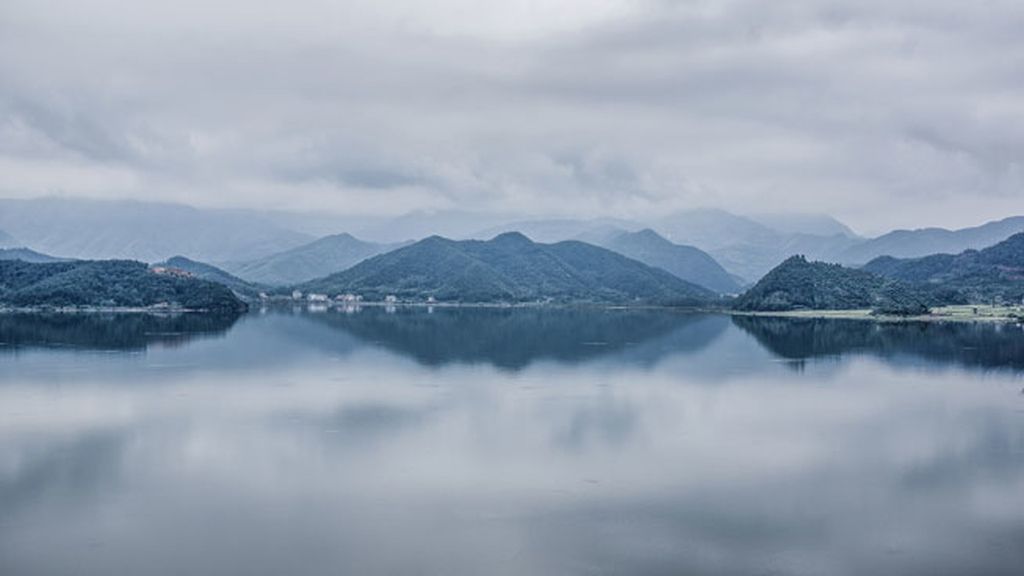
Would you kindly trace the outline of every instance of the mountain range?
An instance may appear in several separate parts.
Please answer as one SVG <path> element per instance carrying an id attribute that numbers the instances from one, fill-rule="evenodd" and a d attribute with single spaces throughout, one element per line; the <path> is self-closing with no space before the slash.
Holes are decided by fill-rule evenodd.
<path id="1" fill-rule="evenodd" d="M 599 244 L 616 235 L 650 229 L 676 245 L 690 246 L 708 254 L 742 285 L 756 280 L 792 254 L 803 254 L 812 259 L 858 266 L 884 254 L 899 258 L 922 257 L 936 252 L 955 253 L 986 247 L 1024 230 L 1024 217 L 1017 216 L 958 231 L 933 228 L 894 231 L 875 238 L 861 238 L 836 219 L 820 214 L 776 214 L 743 216 L 715 209 L 688 210 L 640 221 L 617 218 L 580 219 L 568 218 L 529 220 L 514 216 L 460 211 L 414 212 L 395 218 L 246 210 L 210 210 L 177 205 L 140 202 L 43 198 L 28 200 L 0 200 L 0 247 L 27 247 L 39 253 L 79 259 L 126 258 L 155 263 L 180 254 L 196 261 L 215 263 L 245 280 L 278 285 L 300 282 L 337 271 L 390 248 L 434 234 L 460 239 L 484 239 L 503 231 L 520 230 L 536 241 L 580 240 Z M 324 230 L 343 230 L 355 236 L 335 235 L 320 238 Z M 715 290 L 728 290 L 726 284 L 715 283 Z M 676 268 L 685 280 L 697 280 Z M 669 268 L 669 264 L 659 259 L 659 266 Z"/>
<path id="2" fill-rule="evenodd" d="M 835 261 L 850 264 L 864 264 L 875 258 L 882 256 L 890 256 L 898 258 L 916 258 L 941 253 L 954 254 L 971 249 L 979 249 L 991 246 L 1016 234 L 1024 231 L 1024 216 L 1015 216 L 973 227 L 956 230 L 950 230 L 939 228 L 926 228 L 914 230 L 897 230 L 873 239 L 863 241 L 847 248 L 834 256 Z"/>
<path id="3" fill-rule="evenodd" d="M 969 250 L 956 254 L 935 254 L 919 258 L 900 259 L 887 256 L 873 259 L 862 269 L 876 274 L 908 283 L 938 287 L 948 290 L 956 290 L 962 293 L 969 302 L 988 302 L 994 299 L 1020 304 L 1024 298 L 1024 233 L 1018 233 L 999 243 L 981 250 Z"/>
<path id="4" fill-rule="evenodd" d="M 616 232 L 602 238 L 595 238 L 592 243 L 660 269 L 664 270 L 682 279 L 723 294 L 736 293 L 740 291 L 740 283 L 706 252 L 692 246 L 674 244 L 649 228 L 635 232 Z"/>
<path id="5" fill-rule="evenodd" d="M 981 250 L 967 250 L 957 254 L 934 254 L 919 258 L 900 259 L 887 256 L 876 258 L 858 270 L 839 265 L 808 261 L 804 256 L 793 256 L 764 276 L 757 284 L 734 301 L 733 305 L 737 310 L 767 311 L 871 308 L 885 313 L 906 314 L 922 313 L 935 305 L 997 302 L 1017 304 L 1024 302 L 1024 233 L 1018 233 L 1001 242 Z"/>
<path id="6" fill-rule="evenodd" d="M 382 300 L 391 295 L 404 300 L 435 300 L 439 302 L 508 303 L 544 302 L 671 305 L 700 305 L 715 301 L 718 297 L 711 291 L 609 250 L 577 241 L 566 241 L 553 244 L 536 243 L 520 233 L 504 233 L 488 241 L 472 240 L 459 241 L 433 236 L 410 245 L 366 260 L 349 269 L 299 286 L 300 290 L 335 295 L 347 293 L 359 294 L 371 300 Z"/>
<path id="7" fill-rule="evenodd" d="M 298 284 L 344 270 L 370 257 L 395 249 L 401 245 L 373 243 L 360 240 L 346 233 L 327 236 L 294 248 L 245 262 L 221 264 L 225 269 L 246 281 L 275 286 Z"/>

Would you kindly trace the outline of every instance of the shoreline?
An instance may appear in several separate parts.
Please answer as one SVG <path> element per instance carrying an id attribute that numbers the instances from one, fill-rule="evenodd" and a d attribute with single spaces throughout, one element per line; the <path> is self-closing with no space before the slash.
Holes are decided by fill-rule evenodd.
<path id="1" fill-rule="evenodd" d="M 660 310 L 672 313 L 708 314 L 774 318 L 854 320 L 882 323 L 956 322 L 1005 323 L 1024 323 L 1024 306 L 961 305 L 934 308 L 930 314 L 906 316 L 872 314 L 870 309 L 763 311 L 743 311 L 726 308 L 690 307 L 677 306 L 591 303 L 554 303 L 532 302 L 525 303 L 393 302 L 326 303 L 302 301 L 273 300 L 250 303 L 247 311 L 234 311 L 169 307 L 58 307 L 40 306 L 22 307 L 0 306 L 0 315 L 7 314 L 152 314 L 159 315 L 204 314 L 214 315 L 255 313 L 262 309 L 302 308 L 308 311 L 349 310 L 361 308 L 450 309 L 543 309 L 640 310 Z"/>
<path id="2" fill-rule="evenodd" d="M 229 314 L 243 314 L 247 311 L 238 311 L 169 307 L 61 307 L 40 306 L 20 307 L 0 306 L 0 315 L 5 314 L 144 314 L 170 315 L 185 314 L 210 314 L 214 315 Z"/>
<path id="3" fill-rule="evenodd" d="M 905 316 L 872 314 L 871 309 L 821 310 L 758 311 L 726 310 L 727 314 L 736 316 L 818 319 L 833 319 L 871 321 L 882 323 L 949 322 L 1010 323 L 1024 323 L 1024 307 L 981 305 L 959 305 L 934 308 L 930 314 Z"/>

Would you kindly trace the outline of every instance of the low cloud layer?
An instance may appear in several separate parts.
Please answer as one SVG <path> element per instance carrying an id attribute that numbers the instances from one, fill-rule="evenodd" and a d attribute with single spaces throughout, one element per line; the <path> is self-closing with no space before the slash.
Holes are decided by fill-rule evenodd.
<path id="1" fill-rule="evenodd" d="M 979 3 L 875 0 L 768 3 L 752 0 L 694 1 L 435 1 L 175 2 L 164 6 L 113 0 L 38 1 L 5 0 L 0 12 L 0 196 L 60 195 L 180 201 L 197 205 L 330 210 L 376 214 L 454 208 L 542 215 L 606 215 L 643 217 L 685 207 L 714 206 L 742 212 L 828 211 L 867 233 L 894 226 L 967 225 L 1024 209 L 1024 35 L 1024 5 L 1015 0 Z"/>

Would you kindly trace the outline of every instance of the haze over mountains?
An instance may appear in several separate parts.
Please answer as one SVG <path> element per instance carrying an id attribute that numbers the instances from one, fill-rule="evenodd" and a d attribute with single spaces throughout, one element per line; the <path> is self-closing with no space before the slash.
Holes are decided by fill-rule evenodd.
<path id="1" fill-rule="evenodd" d="M 53 198 L 26 200 L 0 200 L 0 228 L 16 238 L 21 245 L 51 255 L 84 259 L 123 258 L 154 262 L 180 254 L 206 261 L 246 260 L 291 248 L 314 240 L 314 236 L 278 226 L 268 215 L 245 211 L 202 210 L 183 205 L 125 201 L 101 201 Z"/>
<path id="2" fill-rule="evenodd" d="M 63 259 L 40 253 L 27 248 L 0 248 L 0 260 L 19 260 L 32 263 L 41 263 L 62 261 Z"/>
<path id="3" fill-rule="evenodd" d="M 741 287 L 739 281 L 731 275 L 713 258 L 705 252 L 692 246 L 674 244 L 649 228 L 635 232 L 615 232 L 603 238 L 595 238 L 593 243 L 644 263 L 667 271 L 686 281 L 706 287 L 719 293 L 738 293 Z"/>
<path id="4" fill-rule="evenodd" d="M 940 228 L 925 228 L 913 230 L 897 230 L 873 239 L 856 244 L 846 249 L 836 256 L 837 261 L 853 264 L 863 264 L 880 256 L 891 256 L 899 258 L 914 258 L 939 253 L 955 254 L 970 249 L 981 249 L 998 243 L 1024 230 L 1024 216 L 1015 216 L 977 226 L 953 231 Z"/>
<path id="5" fill-rule="evenodd" d="M 740 285 L 752 283 L 793 254 L 803 254 L 812 259 L 860 266 L 879 256 L 914 257 L 940 252 L 957 253 L 992 245 L 1024 229 L 1024 217 L 1019 216 L 962 230 L 927 228 L 892 232 L 873 239 L 860 238 L 842 223 L 826 215 L 788 214 L 742 216 L 716 209 L 699 209 L 673 213 L 646 223 L 614 218 L 590 219 L 525 219 L 520 216 L 451 211 L 412 213 L 396 218 L 235 210 L 203 210 L 180 205 L 125 201 L 104 201 L 42 198 L 30 200 L 0 200 L 0 245 L 32 248 L 40 257 L 101 258 L 129 258 L 155 263 L 177 255 L 216 265 L 249 282 L 276 285 L 293 284 L 334 273 L 402 244 L 435 234 L 456 239 L 488 239 L 504 231 L 518 231 L 536 241 L 580 240 L 608 247 L 646 263 L 668 269 L 681 278 L 723 292 L 734 292 Z M 627 234 L 644 230 L 649 230 L 645 249 L 626 246 Z M 610 238 L 621 238 L 613 247 Z"/>
<path id="6" fill-rule="evenodd" d="M 0 248 L 10 248 L 17 247 L 18 244 L 15 238 L 6 232 L 0 229 Z"/>
<path id="7" fill-rule="evenodd" d="M 298 247 L 245 262 L 231 262 L 223 264 L 224 268 L 247 281 L 275 286 L 297 284 L 344 270 L 366 259 L 399 247 L 402 244 L 385 244 L 362 241 L 345 232 L 324 237 Z"/>

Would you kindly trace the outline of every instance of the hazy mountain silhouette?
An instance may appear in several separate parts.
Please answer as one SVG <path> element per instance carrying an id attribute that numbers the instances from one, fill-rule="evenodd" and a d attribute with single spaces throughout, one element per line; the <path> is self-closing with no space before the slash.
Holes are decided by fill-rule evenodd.
<path id="1" fill-rule="evenodd" d="M 717 298 L 712 291 L 680 279 L 669 273 L 597 246 L 571 241 L 549 244 L 536 243 L 519 233 L 505 233 L 489 241 L 455 241 L 435 236 L 365 261 L 345 271 L 300 285 L 301 290 L 329 294 L 356 293 L 373 300 L 380 300 L 390 294 L 403 299 L 469 302 L 593 302 L 627 304 L 690 305 L 709 303 Z"/>
<path id="2" fill-rule="evenodd" d="M 247 281 L 276 286 L 297 284 L 345 270 L 366 259 L 397 248 L 399 244 L 384 244 L 362 241 L 346 233 L 323 237 L 307 244 L 250 261 L 237 263 L 225 263 L 224 268 Z"/>

